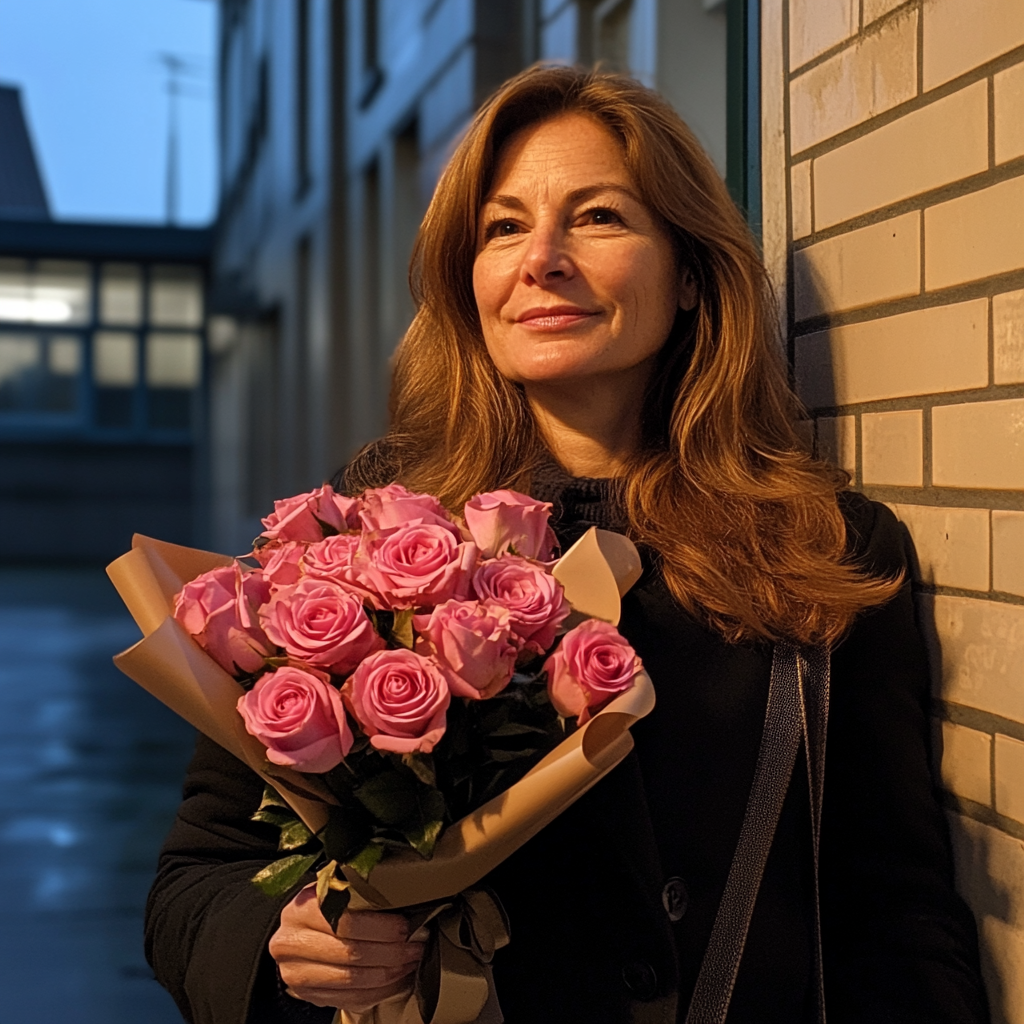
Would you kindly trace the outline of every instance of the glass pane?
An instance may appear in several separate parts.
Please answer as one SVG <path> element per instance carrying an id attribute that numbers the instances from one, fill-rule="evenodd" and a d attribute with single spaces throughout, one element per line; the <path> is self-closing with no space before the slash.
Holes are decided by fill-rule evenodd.
<path id="1" fill-rule="evenodd" d="M 33 322 L 47 323 L 87 324 L 91 318 L 91 273 L 89 264 L 84 262 L 41 260 L 36 265 L 32 283 L 32 314 L 30 318 Z"/>
<path id="2" fill-rule="evenodd" d="M 141 324 L 142 316 L 142 289 L 140 268 L 133 264 L 105 264 L 102 269 L 100 289 L 100 319 L 103 324 L 123 326 L 137 326 Z"/>
<path id="3" fill-rule="evenodd" d="M 136 334 L 124 332 L 100 331 L 95 333 L 93 344 L 93 376 L 95 383 L 99 386 L 126 388 L 134 387 L 138 380 L 138 352 Z"/>
<path id="4" fill-rule="evenodd" d="M 79 405 L 79 376 L 82 365 L 82 341 L 77 336 L 61 335 L 49 337 L 42 335 L 0 335 L 0 410 L 7 412 L 34 413 L 74 413 Z"/>
<path id="5" fill-rule="evenodd" d="M 30 287 L 27 261 L 15 259 L 0 259 L 0 321 L 17 322 L 31 321 Z"/>
<path id="6" fill-rule="evenodd" d="M 130 428 L 133 424 L 133 414 L 135 391 L 125 388 L 110 388 L 100 387 L 95 390 L 95 411 L 96 425 L 100 427 L 115 428 Z"/>
<path id="7" fill-rule="evenodd" d="M 148 418 L 150 427 L 156 429 L 186 430 L 190 427 L 193 390 L 164 388 L 148 392 Z"/>
<path id="8" fill-rule="evenodd" d="M 146 383 L 152 388 L 193 388 L 199 384 L 201 373 L 201 342 L 198 335 L 163 332 L 151 332 L 146 339 Z"/>
<path id="9" fill-rule="evenodd" d="M 159 326 L 186 327 L 197 327 L 202 324 L 203 314 L 202 279 L 198 267 L 156 266 L 151 270 L 149 319 L 152 324 Z"/>

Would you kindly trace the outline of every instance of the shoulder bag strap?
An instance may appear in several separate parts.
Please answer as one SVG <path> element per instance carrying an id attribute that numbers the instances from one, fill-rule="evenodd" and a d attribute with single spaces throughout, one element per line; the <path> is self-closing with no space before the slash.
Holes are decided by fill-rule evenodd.
<path id="1" fill-rule="evenodd" d="M 726 1019 L 757 895 L 801 741 L 806 743 L 811 793 L 815 880 L 816 963 L 820 1023 L 824 1024 L 823 991 L 821 985 L 821 950 L 817 894 L 818 841 L 824 765 L 824 742 L 827 713 L 829 652 L 824 648 L 804 651 L 780 641 L 774 651 L 765 721 L 755 773 L 738 843 L 686 1019 L 686 1024 L 724 1024 Z"/>

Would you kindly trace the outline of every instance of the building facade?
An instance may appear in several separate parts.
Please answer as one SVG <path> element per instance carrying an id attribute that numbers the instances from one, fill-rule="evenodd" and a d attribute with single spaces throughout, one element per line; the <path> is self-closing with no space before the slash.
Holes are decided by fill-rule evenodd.
<path id="1" fill-rule="evenodd" d="M 994 1022 L 1024 1023 L 1024 326 L 1024 3 L 1014 0 L 762 0 L 762 149 L 765 253 L 786 304 L 784 319 L 797 386 L 808 408 L 819 453 L 851 472 L 855 487 L 892 507 L 914 540 L 919 564 L 915 571 L 920 621 L 932 648 L 935 771 L 943 789 L 957 858 L 958 883 L 977 917 Z"/>

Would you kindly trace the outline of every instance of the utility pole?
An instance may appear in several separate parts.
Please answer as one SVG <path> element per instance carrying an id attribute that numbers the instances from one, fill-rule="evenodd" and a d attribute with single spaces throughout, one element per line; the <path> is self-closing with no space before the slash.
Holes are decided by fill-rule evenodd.
<path id="1" fill-rule="evenodd" d="M 174 54 L 160 53 L 160 59 L 168 74 L 167 90 L 168 94 L 168 122 L 167 161 L 165 183 L 165 219 L 168 225 L 177 224 L 179 211 L 179 119 L 178 100 L 180 93 L 180 76 L 189 71 L 189 62 Z"/>

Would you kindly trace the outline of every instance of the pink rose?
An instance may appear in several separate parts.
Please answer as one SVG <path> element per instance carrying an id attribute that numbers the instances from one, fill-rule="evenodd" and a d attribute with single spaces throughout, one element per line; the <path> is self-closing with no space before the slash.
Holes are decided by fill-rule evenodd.
<path id="1" fill-rule="evenodd" d="M 528 558 L 543 561 L 551 560 L 558 543 L 549 524 L 551 503 L 537 501 L 526 495 L 510 490 L 498 490 L 477 495 L 464 505 L 464 516 L 466 524 L 483 557 L 492 558 L 509 552 Z"/>
<path id="2" fill-rule="evenodd" d="M 244 572 L 237 562 L 232 565 L 219 567 L 203 574 L 185 585 L 175 599 L 174 616 L 216 663 L 234 675 L 253 673 L 263 666 L 264 659 L 274 653 L 273 645 L 259 625 L 257 610 L 270 596 L 270 585 L 259 571 Z"/>
<path id="3" fill-rule="evenodd" d="M 301 574 L 300 563 L 307 546 L 303 543 L 273 541 L 254 551 L 254 556 L 261 564 L 264 576 L 268 581 L 276 586 L 290 585 L 298 582 Z"/>
<path id="4" fill-rule="evenodd" d="M 492 600 L 509 609 L 511 632 L 524 648 L 539 654 L 545 653 L 554 643 L 558 627 L 571 611 L 560 583 L 541 567 L 521 557 L 504 556 L 484 563 L 477 568 L 473 578 L 473 589 L 480 600 Z"/>
<path id="5" fill-rule="evenodd" d="M 345 684 L 343 694 L 355 718 L 375 748 L 400 753 L 418 751 L 429 753 L 444 734 L 450 697 L 448 685 L 441 670 L 433 660 L 405 648 L 378 652 L 365 659 Z"/>
<path id="6" fill-rule="evenodd" d="M 470 575 L 475 564 L 477 551 L 475 544 L 461 541 L 450 529 L 434 524 L 411 522 L 370 538 L 365 545 L 366 562 L 360 560 L 356 575 L 369 592 L 379 595 L 382 606 L 396 609 L 432 606 L 454 598 L 464 598 L 468 592 Z"/>
<path id="7" fill-rule="evenodd" d="M 335 493 L 330 485 L 326 484 L 316 490 L 285 499 L 276 501 L 274 512 L 262 520 L 265 529 L 261 536 L 273 540 L 303 541 L 314 544 L 333 532 L 343 532 L 359 528 L 358 514 L 360 506 L 359 501 Z"/>
<path id="8" fill-rule="evenodd" d="M 592 712 L 616 695 L 630 689 L 635 675 L 641 669 L 641 663 L 635 652 L 614 626 L 596 619 L 588 619 L 567 633 L 558 648 L 543 665 L 548 677 L 548 691 L 553 705 L 564 718 L 578 716 L 578 724 L 583 725 L 591 716 Z"/>
<path id="9" fill-rule="evenodd" d="M 352 747 L 353 737 L 338 690 L 332 686 L 324 673 L 305 668 L 286 666 L 262 676 L 251 690 L 239 698 L 237 707 L 248 732 L 267 746 L 267 759 L 276 764 L 290 766 L 301 772 L 316 773 L 329 771 L 342 761 Z"/>
<path id="10" fill-rule="evenodd" d="M 375 533 L 388 531 L 411 523 L 427 524 L 441 527 L 448 530 L 461 539 L 461 534 L 448 513 L 436 498 L 427 494 L 415 494 L 396 482 L 383 488 L 368 490 L 363 494 L 360 517 L 366 529 Z"/>
<path id="11" fill-rule="evenodd" d="M 317 543 L 312 544 L 305 548 L 302 560 L 302 570 L 306 576 L 321 578 L 342 579 L 351 568 L 362 537 L 358 534 L 350 533 L 331 536 Z"/>
<path id="12" fill-rule="evenodd" d="M 429 615 L 415 615 L 412 624 L 421 637 L 417 650 L 432 654 L 446 672 L 451 692 L 456 696 L 474 699 L 487 699 L 504 689 L 512 679 L 517 652 L 516 646 L 512 643 L 508 610 L 493 602 L 463 601 L 450 600 L 434 608 Z"/>
<path id="13" fill-rule="evenodd" d="M 384 642 L 374 629 L 363 607 L 360 597 L 337 583 L 327 580 L 307 578 L 292 586 L 277 588 L 261 615 L 266 634 L 295 659 L 340 675 L 350 673 L 365 656 L 384 647 Z"/>

